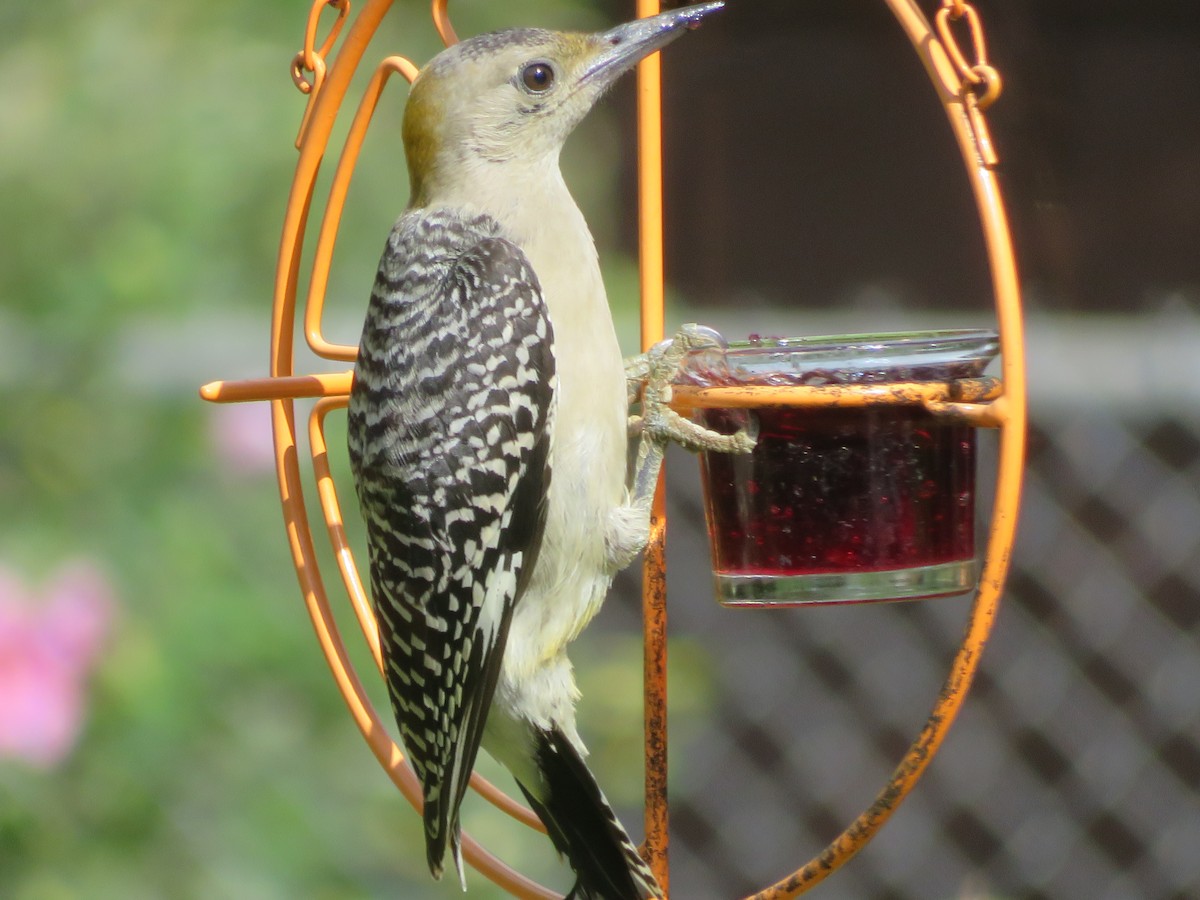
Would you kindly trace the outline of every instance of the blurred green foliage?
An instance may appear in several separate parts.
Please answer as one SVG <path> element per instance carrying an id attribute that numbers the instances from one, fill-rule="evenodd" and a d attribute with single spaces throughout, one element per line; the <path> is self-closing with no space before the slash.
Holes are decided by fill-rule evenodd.
<path id="1" fill-rule="evenodd" d="M 459 897 L 453 877 L 436 886 L 425 873 L 418 822 L 372 759 L 335 694 L 304 613 L 286 548 L 271 472 L 234 470 L 214 452 L 222 411 L 201 404 L 194 390 L 203 380 L 247 374 L 222 368 L 231 360 L 221 323 L 250 324 L 265 366 L 271 282 L 303 99 L 290 82 L 288 65 L 302 38 L 308 4 L 302 0 L 176 4 L 131 0 L 48 0 L 0 7 L 0 123 L 0 248 L 0 551 L 0 558 L 36 580 L 66 557 L 93 557 L 110 572 L 121 601 L 121 617 L 93 685 L 84 737 L 62 768 L 42 773 L 0 760 L 0 897 L 16 900 L 189 897 Z M 397 137 L 398 101 L 382 108 L 354 182 L 330 292 L 331 336 L 352 342 L 385 233 L 407 195 Z M 576 654 L 586 702 L 582 721 L 611 795 L 636 807 L 640 799 L 639 643 L 633 638 L 598 635 Z M 602 110 L 568 152 L 567 172 L 603 246 L 612 242 L 618 125 Z M 517 23 L 594 28 L 606 22 L 589 0 L 458 0 L 453 13 L 463 34 Z M 566 886 L 546 839 L 525 833 L 473 798 L 464 813 L 467 826 L 526 873 Z M 425 2 L 399 2 L 376 40 L 380 55 L 400 51 L 422 61 L 437 49 Z M 703 704 L 703 660 L 683 647 L 680 709 Z M 632 264 L 607 251 L 611 291 L 631 316 Z M 472 898 L 499 895 L 472 872 Z"/>

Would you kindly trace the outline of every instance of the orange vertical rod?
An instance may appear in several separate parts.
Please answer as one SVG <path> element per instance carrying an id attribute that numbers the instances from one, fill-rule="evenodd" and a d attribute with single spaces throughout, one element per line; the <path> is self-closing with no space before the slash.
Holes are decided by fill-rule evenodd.
<path id="1" fill-rule="evenodd" d="M 665 550 L 666 522 L 663 484 L 661 474 L 651 511 L 650 536 L 643 563 L 645 792 L 645 852 L 648 863 L 665 892 L 669 892 L 667 778 L 667 628 Z M 660 55 L 656 53 L 639 63 L 637 85 L 639 250 L 642 351 L 647 350 L 664 337 L 664 271 L 661 67 Z M 661 13 L 660 0 L 637 0 L 637 17 L 647 17 Z"/>
<path id="2" fill-rule="evenodd" d="M 639 262 L 641 301 L 641 329 L 642 351 L 646 350 L 664 338 L 664 287 L 665 277 L 663 223 L 663 164 L 661 55 L 656 53 L 640 62 L 637 71 Z M 661 10 L 660 0 L 637 0 L 637 17 L 642 18 L 659 14 Z"/>

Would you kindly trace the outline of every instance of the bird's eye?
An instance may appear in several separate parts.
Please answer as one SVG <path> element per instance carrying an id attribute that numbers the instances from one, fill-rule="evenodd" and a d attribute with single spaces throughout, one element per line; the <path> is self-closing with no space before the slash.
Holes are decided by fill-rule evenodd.
<path id="1" fill-rule="evenodd" d="M 521 78 L 523 85 L 530 91 L 536 93 L 543 93 L 551 88 L 555 80 L 555 71 L 547 62 L 535 62 L 527 65 L 522 69 Z"/>

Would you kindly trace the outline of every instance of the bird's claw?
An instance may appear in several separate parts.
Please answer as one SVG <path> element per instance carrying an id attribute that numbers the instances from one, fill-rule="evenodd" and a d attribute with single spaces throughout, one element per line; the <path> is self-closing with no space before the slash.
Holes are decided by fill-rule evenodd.
<path id="1" fill-rule="evenodd" d="M 631 366 L 626 366 L 627 376 L 632 371 L 642 372 L 642 412 L 640 425 L 643 436 L 664 446 L 670 440 L 694 452 L 748 453 L 755 447 L 757 434 L 756 422 L 751 418 L 751 425 L 731 435 L 725 435 L 702 426 L 681 415 L 669 407 L 673 396 L 672 384 L 678 375 L 685 357 L 691 351 L 704 348 L 721 349 L 724 345 L 718 333 L 702 326 L 690 324 L 683 326 L 674 338 L 658 344 Z"/>

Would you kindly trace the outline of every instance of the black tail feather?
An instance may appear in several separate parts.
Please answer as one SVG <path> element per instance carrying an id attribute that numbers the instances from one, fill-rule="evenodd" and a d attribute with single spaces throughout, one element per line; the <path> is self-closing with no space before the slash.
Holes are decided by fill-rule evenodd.
<path id="1" fill-rule="evenodd" d="M 579 880 L 568 896 L 577 900 L 649 900 L 663 896 L 660 888 L 615 815 L 578 750 L 560 729 L 539 732 L 537 751 L 540 771 L 545 782 L 545 797 L 535 796 L 524 784 L 520 787 L 544 824 L 557 850 L 565 856 Z"/>

